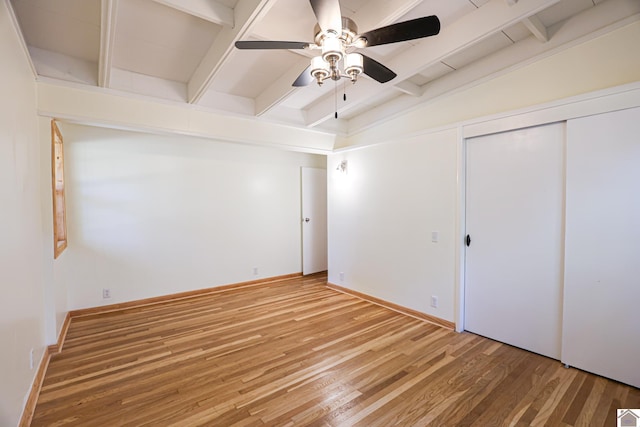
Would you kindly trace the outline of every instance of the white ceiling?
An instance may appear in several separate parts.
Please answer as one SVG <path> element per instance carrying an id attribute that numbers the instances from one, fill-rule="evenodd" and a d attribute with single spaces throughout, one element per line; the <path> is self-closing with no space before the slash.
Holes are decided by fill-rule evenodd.
<path id="1" fill-rule="evenodd" d="M 361 32 L 393 23 L 434 14 L 439 17 L 443 27 L 439 35 L 425 39 L 367 48 L 365 53 L 393 70 L 399 75 L 389 83 L 380 84 L 363 75 L 355 85 L 329 82 L 320 87 L 315 84 L 299 89 L 290 85 L 306 67 L 313 52 L 280 50 L 236 50 L 233 45 L 236 40 L 283 40 L 311 42 L 316 21 L 309 2 L 302 0 L 10 0 L 39 76 L 156 98 L 197 105 L 204 109 L 340 133 L 354 133 L 375 123 L 383 116 L 389 117 L 437 96 L 444 96 L 514 66 L 555 51 L 595 33 L 602 34 L 630 15 L 640 13 L 638 0 L 341 0 L 342 14 L 355 20 Z M 337 104 L 339 119 L 333 117 Z M 346 90 L 347 102 L 341 97 Z"/>

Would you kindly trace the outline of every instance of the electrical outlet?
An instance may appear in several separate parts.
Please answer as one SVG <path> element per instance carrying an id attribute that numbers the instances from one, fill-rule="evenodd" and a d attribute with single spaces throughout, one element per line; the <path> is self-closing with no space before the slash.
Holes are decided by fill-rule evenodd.
<path id="1" fill-rule="evenodd" d="M 34 349 L 32 349 L 30 350 L 29 359 L 29 365 L 31 370 L 35 369 L 34 368 Z"/>
<path id="2" fill-rule="evenodd" d="M 256 276 L 258 275 L 258 267 L 253 267 L 253 275 Z"/>
<path id="3" fill-rule="evenodd" d="M 111 293 L 109 288 L 103 288 L 102 295 L 103 299 L 107 299 L 111 298 Z"/>
<path id="4" fill-rule="evenodd" d="M 431 307 L 436 308 L 438 308 L 439 301 L 437 296 L 431 296 Z"/>
<path id="5" fill-rule="evenodd" d="M 339 278 L 342 283 L 344 280 L 344 272 L 340 272 L 339 274 Z"/>

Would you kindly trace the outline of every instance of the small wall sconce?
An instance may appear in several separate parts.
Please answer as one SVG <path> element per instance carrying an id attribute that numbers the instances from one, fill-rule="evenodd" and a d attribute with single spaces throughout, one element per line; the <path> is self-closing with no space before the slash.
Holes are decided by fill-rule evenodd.
<path id="1" fill-rule="evenodd" d="M 347 169 L 348 163 L 347 165 L 347 160 L 342 160 L 338 165 L 336 169 L 337 170 L 344 173 L 347 173 Z"/>

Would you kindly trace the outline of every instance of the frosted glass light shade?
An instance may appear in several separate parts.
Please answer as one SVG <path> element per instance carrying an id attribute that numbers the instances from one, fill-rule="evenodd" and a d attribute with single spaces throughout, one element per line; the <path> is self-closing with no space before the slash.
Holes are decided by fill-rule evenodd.
<path id="1" fill-rule="evenodd" d="M 328 77 L 330 73 L 329 65 L 324 61 L 322 57 L 318 56 L 311 59 L 311 69 L 310 71 L 312 76 L 318 80 L 321 81 Z"/>

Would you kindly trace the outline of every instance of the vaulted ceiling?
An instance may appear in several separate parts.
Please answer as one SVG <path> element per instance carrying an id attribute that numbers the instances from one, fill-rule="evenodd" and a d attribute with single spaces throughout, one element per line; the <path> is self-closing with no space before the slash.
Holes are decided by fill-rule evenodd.
<path id="1" fill-rule="evenodd" d="M 304 50 L 238 50 L 233 46 L 237 40 L 284 40 L 312 42 L 316 18 L 307 0 L 10 0 L 39 79 L 83 85 L 164 102 L 192 104 L 202 109 L 345 134 L 351 134 L 420 104 L 475 84 L 492 76 L 553 53 L 594 35 L 607 33 L 627 17 L 640 12 L 640 1 L 633 0 L 340 0 L 342 15 L 354 20 L 361 32 L 421 16 L 438 15 L 442 25 L 440 34 L 428 38 L 366 48 L 364 53 L 395 71 L 397 77 L 384 85 L 362 75 L 354 85 L 344 80 L 299 88 L 292 87 L 292 83 L 318 51 Z M 337 108 L 339 119 L 333 118 Z"/>

